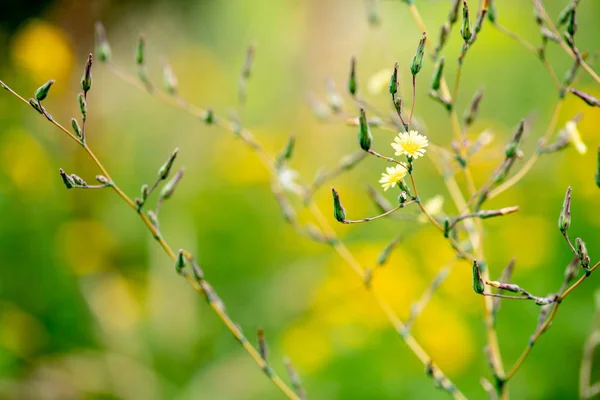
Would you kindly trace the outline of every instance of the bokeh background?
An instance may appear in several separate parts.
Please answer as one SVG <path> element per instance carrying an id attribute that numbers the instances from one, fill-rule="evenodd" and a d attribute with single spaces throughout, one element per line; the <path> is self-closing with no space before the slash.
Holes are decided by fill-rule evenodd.
<path id="1" fill-rule="evenodd" d="M 282 397 L 188 284 L 174 273 L 172 264 L 128 207 L 111 191 L 66 191 L 57 172 L 59 167 L 91 181 L 98 172 L 79 147 L 14 97 L 2 92 L 0 106 L 0 399 L 276 399 Z M 209 126 L 123 82 L 97 61 L 89 101 L 88 140 L 120 186 L 133 197 L 155 177 L 156 171 L 175 146 L 181 149 L 176 165 L 186 165 L 186 175 L 175 195 L 161 210 L 161 228 L 170 245 L 196 253 L 208 278 L 251 340 L 260 325 L 266 330 L 272 366 L 283 376 L 282 356 L 291 357 L 311 399 L 349 399 L 448 398 L 424 375 L 423 367 L 398 336 L 352 272 L 330 247 L 302 239 L 285 223 L 270 190 L 270 177 L 255 155 L 229 133 Z M 26 97 L 49 78 L 57 79 L 45 107 L 63 123 L 78 115 L 76 96 L 85 57 L 93 48 L 93 23 L 104 21 L 116 63 L 135 74 L 134 49 L 139 32 L 146 34 L 149 76 L 159 83 L 161 59 L 168 57 L 178 77 L 181 94 L 192 103 L 210 107 L 223 116 L 236 107 L 238 77 L 249 42 L 258 45 L 242 121 L 272 154 L 279 151 L 293 132 L 298 145 L 291 166 L 309 183 L 320 166 L 333 167 L 343 155 L 356 151 L 356 129 L 336 120 L 320 124 L 306 103 L 309 92 L 324 100 L 326 77 L 331 76 L 343 92 L 351 55 L 356 55 L 361 92 L 384 110 L 390 108 L 387 95 L 367 92 L 368 78 L 399 61 L 402 93 L 409 100 L 409 64 L 420 34 L 403 1 L 379 2 L 380 25 L 370 26 L 364 1 L 233 0 L 225 1 L 47 1 L 29 2 L 4 1 L 0 6 L 0 78 Z M 571 256 L 555 224 L 567 185 L 573 186 L 573 234 L 585 239 L 593 262 L 600 256 L 598 189 L 594 182 L 600 112 L 569 96 L 560 115 L 558 128 L 580 111 L 585 113 L 578 127 L 590 150 L 584 156 L 571 149 L 543 157 L 526 179 L 489 203 L 489 207 L 521 206 L 519 214 L 486 221 L 485 251 L 494 277 L 514 256 L 517 260 L 513 281 L 541 296 L 557 290 Z M 536 57 L 486 23 L 465 64 L 458 103 L 460 115 L 478 88 L 486 88 L 479 118 L 468 133 L 472 139 L 488 128 L 496 138 L 472 166 L 479 185 L 501 161 L 504 146 L 521 117 L 532 122 L 522 149 L 529 156 L 548 125 L 558 95 Z M 458 263 L 414 327 L 416 338 L 469 398 L 485 398 L 478 379 L 489 374 L 483 351 L 482 300 L 471 290 L 470 265 Z M 371 265 L 390 238 L 402 233 L 404 239 L 374 283 L 403 319 L 437 271 L 453 259 L 452 251 L 436 231 L 413 217 L 402 221 L 380 220 L 369 224 L 334 227 L 363 265 Z M 597 280 L 594 276 L 571 295 L 510 386 L 514 398 L 575 398 L 583 343 L 590 330 Z M 513 364 L 536 326 L 539 308 L 532 303 L 504 303 L 497 322 L 505 365 Z M 364 190 L 367 183 L 375 186 L 386 164 L 370 159 L 330 183 L 339 190 L 351 218 L 376 214 Z M 448 147 L 453 136 L 445 110 L 426 96 L 433 67 L 428 58 L 419 77 L 416 114 L 433 142 Z M 498 1 L 499 21 L 536 44 L 541 41 L 529 1 Z M 585 1 L 580 5 L 578 46 L 593 53 L 600 45 L 600 2 Z M 446 214 L 457 212 L 427 156 L 417 164 L 421 198 L 443 195 Z M 450 1 L 417 1 L 433 40 L 449 11 Z M 446 50 L 448 82 L 452 82 L 461 39 L 456 26 Z M 572 63 L 560 48 L 551 45 L 547 56 L 561 78 Z M 376 148 L 384 152 L 394 134 L 374 128 Z M 328 186 L 316 195 L 318 203 L 333 223 Z M 599 96 L 600 86 L 583 73 L 576 87 Z M 549 14 L 555 18 L 565 1 L 546 2 Z M 345 109 L 354 116 L 357 107 L 346 97 Z"/>

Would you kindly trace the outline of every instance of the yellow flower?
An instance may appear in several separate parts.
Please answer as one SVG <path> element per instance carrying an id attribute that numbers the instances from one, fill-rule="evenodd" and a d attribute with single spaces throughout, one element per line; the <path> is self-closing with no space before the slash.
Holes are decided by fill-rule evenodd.
<path id="1" fill-rule="evenodd" d="M 390 188 L 395 186 L 399 182 L 403 179 L 407 172 L 407 166 L 403 163 L 394 167 L 386 167 L 386 173 L 382 173 L 382 177 L 379 181 L 386 192 Z"/>
<path id="2" fill-rule="evenodd" d="M 565 127 L 570 141 L 574 146 L 577 152 L 584 155 L 587 151 L 587 146 L 582 140 L 581 136 L 577 128 L 576 122 L 571 120 L 572 121 L 567 122 Z"/>
<path id="3" fill-rule="evenodd" d="M 426 136 L 421 135 L 416 131 L 412 130 L 408 132 L 400 132 L 391 145 L 396 151 L 395 155 L 402 155 L 404 154 L 411 157 L 415 159 L 424 155 L 425 149 L 428 145 L 428 140 Z"/>

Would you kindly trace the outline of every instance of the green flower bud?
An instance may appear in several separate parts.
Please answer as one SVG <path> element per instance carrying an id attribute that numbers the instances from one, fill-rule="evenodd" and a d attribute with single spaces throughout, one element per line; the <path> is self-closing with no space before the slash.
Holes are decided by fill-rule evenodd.
<path id="1" fill-rule="evenodd" d="M 576 15 L 576 10 L 575 7 L 569 15 L 567 22 L 567 32 L 572 36 L 574 36 L 577 30 Z"/>
<path id="2" fill-rule="evenodd" d="M 569 229 L 571 222 L 571 213 L 570 209 L 571 205 L 571 187 L 569 186 L 566 192 L 562 208 L 560 213 L 558 222 L 558 226 L 561 232 L 565 233 Z"/>
<path id="3" fill-rule="evenodd" d="M 175 268 L 177 273 L 181 274 L 185 267 L 187 263 L 187 260 L 184 254 L 184 250 L 180 249 L 177 254 L 177 257 L 175 263 Z"/>
<path id="4" fill-rule="evenodd" d="M 494 24 L 496 23 L 497 19 L 497 9 L 495 4 L 495 0 L 490 0 L 488 6 L 487 17 L 490 22 Z"/>
<path id="5" fill-rule="evenodd" d="M 92 61 L 93 57 L 91 53 L 90 53 L 87 60 L 81 81 L 81 87 L 84 92 L 85 92 L 89 91 L 92 85 Z"/>
<path id="6" fill-rule="evenodd" d="M 135 57 L 136 63 L 139 67 L 144 65 L 145 53 L 145 36 L 142 34 L 140 34 L 137 44 L 135 53 Z"/>
<path id="7" fill-rule="evenodd" d="M 360 109 L 359 126 L 359 144 L 361 148 L 365 151 L 369 151 L 371 147 L 372 143 L 372 137 L 364 109 Z"/>
<path id="8" fill-rule="evenodd" d="M 79 93 L 77 98 L 81 114 L 85 120 L 87 113 L 87 105 L 85 97 L 82 93 Z"/>
<path id="9" fill-rule="evenodd" d="M 441 78 L 442 76 L 445 62 L 445 58 L 441 57 L 438 62 L 435 70 L 434 73 L 432 81 L 431 86 L 432 89 L 437 91 L 440 87 Z"/>
<path id="10" fill-rule="evenodd" d="M 71 119 L 71 124 L 74 132 L 76 136 L 80 139 L 82 139 L 82 132 L 77 120 L 74 118 Z"/>
<path id="11" fill-rule="evenodd" d="M 424 52 L 426 40 L 426 34 L 424 31 L 419 43 L 416 52 L 411 61 L 410 69 L 413 76 L 417 75 L 423 66 Z"/>
<path id="12" fill-rule="evenodd" d="M 505 152 L 507 158 L 514 158 L 518 151 L 518 147 L 524 131 L 525 121 L 521 120 L 518 128 L 513 137 L 506 147 Z"/>
<path id="13" fill-rule="evenodd" d="M 171 154 L 168 159 L 160 168 L 158 172 L 158 175 L 159 179 L 164 180 L 167 178 L 171 170 L 174 163 L 175 159 L 178 154 L 179 151 L 177 147 Z"/>
<path id="14" fill-rule="evenodd" d="M 169 199 L 173 194 L 177 186 L 183 175 L 184 170 L 182 167 L 177 173 L 170 181 L 166 183 L 164 187 L 162 188 L 160 196 L 163 200 Z"/>
<path id="15" fill-rule="evenodd" d="M 468 4 L 467 4 L 466 0 L 463 0 L 463 18 L 461 31 L 460 31 L 463 38 L 465 42 L 467 42 L 471 39 L 472 35 L 472 31 L 470 19 L 469 14 Z"/>
<path id="16" fill-rule="evenodd" d="M 452 25 L 457 21 L 460 4 L 460 0 L 453 0 L 453 4 L 449 14 L 448 17 L 448 21 L 450 25 Z"/>
<path id="17" fill-rule="evenodd" d="M 213 124 L 214 120 L 214 113 L 212 109 L 207 109 L 202 115 L 201 117 L 202 121 L 208 125 L 209 125 Z"/>
<path id="18" fill-rule="evenodd" d="M 589 268 L 590 258 L 589 258 L 586 246 L 582 239 L 578 237 L 575 242 L 575 248 L 580 261 L 580 264 L 586 271 L 590 269 Z"/>
<path id="19" fill-rule="evenodd" d="M 61 177 L 67 189 L 71 189 L 76 186 L 76 184 L 72 177 L 65 173 L 65 171 L 61 168 L 60 167 L 59 172 Z"/>
<path id="20" fill-rule="evenodd" d="M 111 56 L 111 51 L 110 46 L 107 40 L 105 31 L 104 27 L 102 23 L 98 21 L 95 25 L 96 54 L 98 58 L 101 62 L 105 62 L 110 60 Z"/>
<path id="21" fill-rule="evenodd" d="M 333 187 L 332 189 L 332 193 L 334 205 L 334 217 L 338 222 L 345 223 L 346 219 L 346 212 L 343 206 L 342 206 L 339 194 Z"/>
<path id="22" fill-rule="evenodd" d="M 349 93 L 353 96 L 356 94 L 357 90 L 356 69 L 356 59 L 354 55 L 351 59 L 350 68 L 350 72 L 348 82 L 348 89 Z"/>
<path id="23" fill-rule="evenodd" d="M 53 80 L 49 80 L 37 89 L 34 94 L 35 99 L 39 102 L 43 101 L 47 96 L 50 89 L 50 88 L 55 81 Z"/>
<path id="24" fill-rule="evenodd" d="M 28 101 L 29 103 L 35 110 L 41 114 L 44 114 L 44 110 L 41 106 L 35 99 L 31 98 Z"/>
<path id="25" fill-rule="evenodd" d="M 474 290 L 477 294 L 481 294 L 484 293 L 485 288 L 483 280 L 481 276 L 481 273 L 480 268 L 476 260 L 474 260 L 473 262 L 472 271 L 473 279 L 473 283 L 472 285 Z"/>
<path id="26" fill-rule="evenodd" d="M 398 85 L 398 64 L 399 63 L 395 62 L 393 72 L 391 76 L 389 85 L 388 89 L 390 94 L 394 95 L 397 93 Z"/>

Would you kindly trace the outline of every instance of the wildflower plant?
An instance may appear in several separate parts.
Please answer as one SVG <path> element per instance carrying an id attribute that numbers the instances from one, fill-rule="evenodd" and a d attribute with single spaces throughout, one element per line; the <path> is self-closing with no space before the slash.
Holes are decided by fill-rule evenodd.
<path id="1" fill-rule="evenodd" d="M 563 284 L 549 295 L 534 294 L 511 280 L 516 261 L 511 261 L 496 281 L 491 278 L 498 268 L 487 263 L 483 248 L 485 237 L 484 223 L 486 219 L 504 217 L 519 211 L 519 207 L 511 204 L 495 209 L 486 209 L 486 203 L 519 182 L 534 166 L 540 157 L 571 147 L 584 154 L 587 149 L 576 126 L 581 116 L 575 116 L 552 138 L 566 95 L 572 94 L 591 107 L 600 107 L 598 100 L 574 87 L 582 69 L 600 85 L 600 78 L 586 60 L 589 56 L 576 46 L 578 0 L 570 1 L 555 23 L 548 15 L 540 0 L 532 0 L 535 23 L 539 26 L 542 42 L 539 48 L 503 26 L 494 0 L 480 0 L 478 9 L 464 0 L 454 0 L 435 40 L 426 27 L 413 0 L 403 0 L 422 33 L 415 40 L 416 50 L 411 60 L 399 60 L 389 69 L 384 69 L 369 81 L 368 93 L 377 94 L 387 81 L 388 110 L 380 110 L 363 97 L 359 83 L 359 59 L 351 57 L 346 88 L 353 108 L 347 112 L 344 99 L 330 79 L 326 84 L 327 102 L 311 97 L 311 105 L 320 120 L 344 120 L 357 131 L 357 150 L 340 160 L 336 167 L 328 171 L 320 171 L 311 183 L 304 183 L 300 174 L 288 166 L 295 152 L 296 137 L 290 137 L 277 155 L 271 155 L 244 125 L 239 111 L 245 102 L 255 56 L 255 45 L 249 46 L 238 82 L 238 112 L 230 117 L 222 117 L 211 110 L 192 105 L 179 95 L 176 73 L 166 59 L 162 66 L 162 88 L 151 81 L 146 72 L 146 39 L 141 35 L 134 50 L 137 74 L 131 74 L 113 61 L 107 35 L 101 23 L 96 24 L 96 59 L 122 79 L 152 96 L 182 110 L 206 124 L 228 130 L 257 155 L 271 175 L 271 189 L 285 220 L 299 235 L 331 247 L 358 277 L 364 289 L 382 310 L 394 330 L 423 365 L 425 373 L 441 389 L 457 400 L 467 398 L 412 333 L 412 328 L 449 273 L 450 267 L 441 268 L 429 286 L 413 306 L 407 321 L 400 320 L 397 311 L 371 285 L 377 278 L 377 268 L 383 266 L 401 240 L 393 237 L 374 262 L 375 267 L 364 267 L 334 231 L 332 223 L 357 224 L 388 217 L 393 219 L 410 207 L 419 212 L 418 221 L 430 224 L 453 250 L 455 258 L 471 270 L 473 296 L 482 296 L 487 345 L 483 352 L 490 365 L 490 376 L 481 378 L 482 387 L 491 399 L 508 398 L 509 383 L 522 367 L 539 338 L 549 330 L 564 300 L 598 268 L 600 262 L 592 262 L 583 238 L 572 236 L 571 216 L 572 190 L 567 188 L 563 205 L 557 214 L 558 228 L 573 259 L 565 268 Z M 472 173 L 472 157 L 491 141 L 487 131 L 474 139 L 467 136 L 467 129 L 477 118 L 484 91 L 478 91 L 461 119 L 457 105 L 463 66 L 475 43 L 485 40 L 485 31 L 492 28 L 508 35 L 537 57 L 553 81 L 558 99 L 551 121 L 533 154 L 514 172 L 525 157 L 521 144 L 528 127 L 525 119 L 521 120 L 504 148 L 500 164 L 484 182 L 476 182 Z M 270 365 L 265 331 L 258 329 L 256 349 L 226 311 L 225 304 L 208 282 L 203 269 L 186 249 L 174 251 L 160 232 L 159 213 L 161 206 L 174 195 L 184 176 L 184 168 L 172 173 L 179 149 L 172 150 L 151 183 L 141 185 L 140 195 L 133 199 L 123 192 L 91 149 L 87 135 L 88 93 L 92 87 L 92 58 L 90 54 L 81 81 L 81 92 L 77 98 L 81 121 L 73 117 L 70 131 L 53 118 L 43 105 L 55 81 L 48 81 L 37 89 L 28 101 L 0 80 L 2 87 L 33 109 L 80 146 L 98 167 L 97 185 L 90 185 L 79 176 L 59 170 L 60 178 L 67 189 L 105 189 L 114 191 L 140 218 L 152 236 L 173 262 L 175 271 L 189 282 L 282 394 L 291 399 L 304 399 L 307 395 L 289 359 L 284 360 L 290 383 L 284 382 Z M 368 156 L 381 162 L 380 190 L 369 187 L 368 194 L 381 214 L 355 219 L 353 211 L 343 206 L 343 198 L 350 195 L 331 187 L 332 207 L 324 213 L 314 201 L 315 192 L 346 171 L 356 168 Z M 507 368 L 502 356 L 496 326 L 502 301 L 529 301 L 540 307 L 537 325 L 519 357 Z M 427 61 L 435 65 L 428 96 L 446 110 L 453 139 L 449 148 L 433 142 L 418 124 L 416 89 L 422 82 L 422 68 Z M 454 215 L 443 213 L 444 197 L 438 195 L 426 201 L 419 194 L 419 173 L 423 164 L 430 162 L 435 166 L 457 211 Z M 600 341 L 596 330 L 587 342 L 582 373 L 581 397 L 591 397 L 600 390 L 589 382 L 593 349 Z M 442 54 L 454 29 L 462 42 L 452 90 L 444 74 L 449 63 Z M 572 60 L 572 66 L 561 81 L 545 56 L 550 44 L 559 45 Z M 411 72 L 411 95 L 408 108 L 399 88 L 399 70 L 404 68 Z M 291 197 L 300 199 L 312 218 L 309 223 L 300 218 Z M 376 23 L 379 19 L 376 1 L 367 1 L 369 22 Z M 457 175 L 466 181 L 466 193 L 457 182 Z M 394 202 L 383 195 L 396 190 Z M 149 210 L 149 204 L 155 191 L 155 207 Z M 595 183 L 600 187 L 600 161 Z M 383 132 L 392 132 L 393 138 L 383 139 Z"/>

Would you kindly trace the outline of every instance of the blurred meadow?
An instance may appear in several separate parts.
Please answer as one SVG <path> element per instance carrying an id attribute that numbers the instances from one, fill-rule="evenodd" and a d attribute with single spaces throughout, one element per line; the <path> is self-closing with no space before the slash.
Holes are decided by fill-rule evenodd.
<path id="1" fill-rule="evenodd" d="M 173 265 L 132 211 L 111 190 L 65 190 L 57 169 L 74 172 L 90 182 L 98 172 L 82 150 L 32 110 L 2 91 L 0 106 L 0 399 L 278 399 L 283 397 L 189 285 L 175 273 Z M 135 198 L 141 185 L 155 179 L 157 169 L 176 146 L 181 150 L 175 165 L 187 168 L 175 195 L 161 209 L 161 232 L 173 247 L 192 251 L 231 315 L 254 344 L 256 329 L 263 326 L 269 346 L 271 366 L 284 377 L 283 356 L 291 358 L 311 399 L 449 399 L 449 395 L 435 388 L 420 362 L 401 340 L 362 284 L 331 247 L 301 238 L 285 221 L 270 189 L 271 177 L 258 158 L 231 133 L 206 124 L 122 81 L 99 61 L 94 63 L 86 139 L 123 190 Z M 160 83 L 162 59 L 168 58 L 178 78 L 180 94 L 188 101 L 226 116 L 237 104 L 238 79 L 249 43 L 256 43 L 256 54 L 241 119 L 271 154 L 277 154 L 294 133 L 297 144 L 290 166 L 308 183 L 321 167 L 333 168 L 343 156 L 358 150 L 355 127 L 345 125 L 344 118 L 321 123 L 305 101 L 310 94 L 325 100 L 325 80 L 330 76 L 344 93 L 351 56 L 356 55 L 359 88 L 372 103 L 391 111 L 389 93 L 368 93 L 368 78 L 400 62 L 400 90 L 408 105 L 411 90 L 409 64 L 421 34 L 403 1 L 379 1 L 380 25 L 370 26 L 364 0 L 165 1 L 49 0 L 28 3 L 4 2 L 0 6 L 0 78 L 27 99 L 45 80 L 57 79 L 44 106 L 63 124 L 79 113 L 76 98 L 86 57 L 94 48 L 94 21 L 103 20 L 116 64 L 135 74 L 134 48 L 140 31 L 146 35 L 148 75 Z M 589 150 L 583 155 L 571 149 L 543 156 L 526 178 L 487 204 L 490 209 L 519 205 L 519 213 L 486 221 L 485 251 L 492 278 L 496 278 L 512 257 L 516 258 L 514 281 L 540 296 L 555 291 L 572 256 L 556 225 L 566 187 L 573 186 L 572 231 L 586 241 L 593 263 L 599 258 L 600 235 L 599 190 L 595 183 L 600 111 L 568 94 L 555 131 L 580 112 L 584 113 L 578 128 Z M 472 139 L 488 128 L 495 140 L 473 160 L 472 171 L 479 186 L 503 160 L 504 148 L 522 117 L 529 121 L 522 150 L 528 158 L 549 124 L 558 96 L 549 76 L 534 55 L 486 22 L 465 63 L 456 107 L 461 117 L 479 87 L 485 88 L 478 118 L 466 134 Z M 364 188 L 375 186 L 387 164 L 373 157 L 325 185 L 315 197 L 318 205 L 362 265 L 373 265 L 379 253 L 396 234 L 404 238 L 372 283 L 403 320 L 440 268 L 451 264 L 455 256 L 442 235 L 418 218 L 384 219 L 362 225 L 341 225 L 333 221 L 330 186 L 338 189 L 351 218 L 378 214 Z M 472 291 L 471 264 L 459 261 L 414 326 L 414 336 L 468 398 L 486 398 L 478 379 L 490 373 L 484 353 L 483 299 Z M 515 399 L 577 399 L 579 368 L 585 339 L 590 332 L 598 277 L 593 275 L 564 302 L 550 330 L 542 336 L 509 388 Z M 536 327 L 539 307 L 530 302 L 504 302 L 498 317 L 498 333 L 505 366 L 513 365 Z M 416 117 L 431 141 L 448 148 L 453 136 L 446 110 L 426 95 L 434 67 L 427 56 L 417 87 Z M 538 45 L 541 38 L 528 0 L 496 0 L 500 23 Z M 578 13 L 578 47 L 594 53 L 600 46 L 600 2 L 582 1 Z M 418 164 L 420 195 L 426 201 L 441 193 L 447 215 L 457 212 L 427 154 Z M 435 43 L 452 2 L 420 0 L 416 3 Z M 446 48 L 446 77 L 452 85 L 462 40 L 455 26 Z M 559 46 L 549 44 L 548 59 L 561 80 L 573 62 Z M 600 86 L 582 72 L 575 87 L 599 97 Z M 383 151 L 395 134 L 373 127 L 374 145 Z M 554 19 L 567 1 L 545 1 L 550 16 Z M 345 94 L 346 109 L 356 116 L 357 108 Z M 300 218 L 310 217 L 297 201 Z M 412 207 L 399 212 L 417 215 Z"/>

